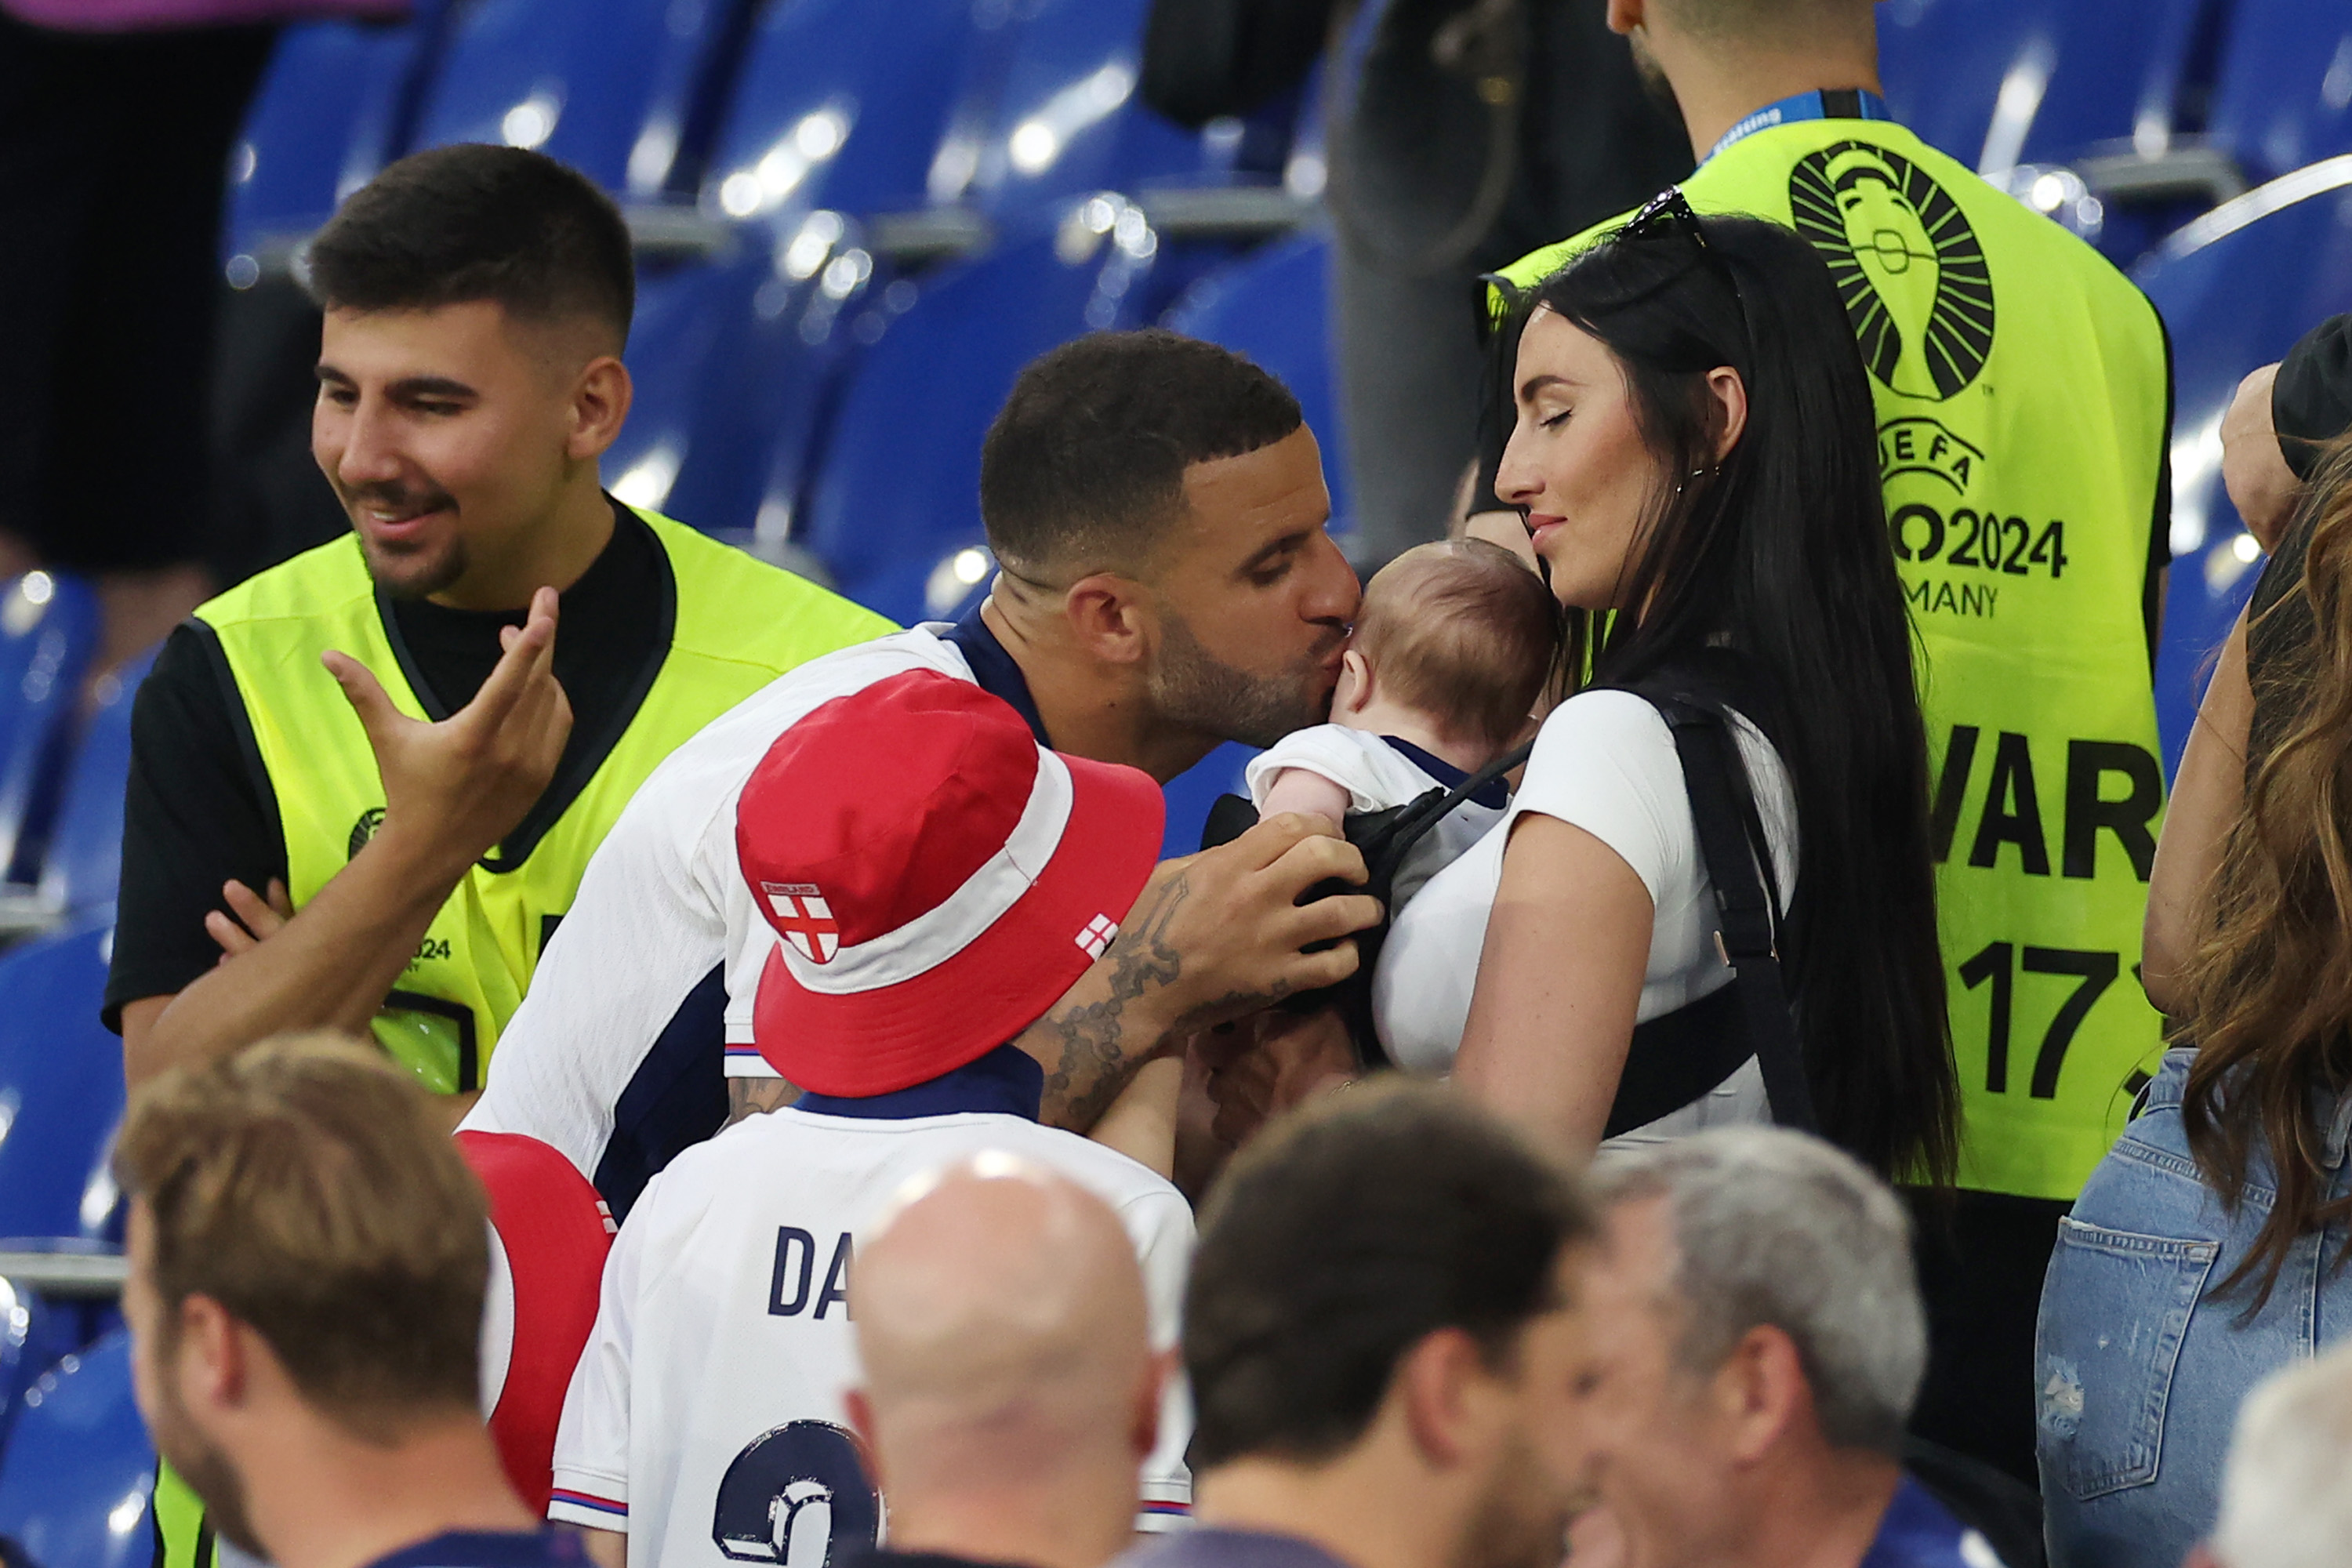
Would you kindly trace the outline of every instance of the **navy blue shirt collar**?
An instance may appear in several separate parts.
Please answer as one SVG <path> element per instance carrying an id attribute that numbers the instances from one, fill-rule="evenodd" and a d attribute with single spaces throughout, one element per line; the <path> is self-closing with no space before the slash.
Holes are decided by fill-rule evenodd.
<path id="1" fill-rule="evenodd" d="M 1418 767 L 1449 792 L 1470 780 L 1471 773 L 1411 742 L 1394 736 L 1383 735 L 1380 738 L 1405 759 Z M 1504 809 L 1508 804 L 1507 790 L 1502 778 L 1496 777 L 1488 781 L 1468 797 L 1472 803 L 1493 809 Z"/>
<path id="2" fill-rule="evenodd" d="M 578 1535 L 544 1528 L 532 1531 L 450 1531 L 378 1558 L 370 1568 L 591 1568 Z"/>
<path id="3" fill-rule="evenodd" d="M 1039 746 L 1053 746 L 1022 669 L 986 624 L 981 609 L 985 597 L 944 634 L 943 638 L 960 649 L 981 688 L 1013 707 L 1027 723 Z"/>
<path id="4" fill-rule="evenodd" d="M 887 1094 L 856 1098 L 804 1093 L 793 1103 L 796 1110 L 820 1114 L 877 1120 L 899 1120 L 971 1112 L 1012 1114 L 1034 1122 L 1040 1116 L 1044 1081 L 1043 1065 L 1026 1052 L 1010 1044 L 1000 1046 L 972 1062 L 920 1084 Z"/>

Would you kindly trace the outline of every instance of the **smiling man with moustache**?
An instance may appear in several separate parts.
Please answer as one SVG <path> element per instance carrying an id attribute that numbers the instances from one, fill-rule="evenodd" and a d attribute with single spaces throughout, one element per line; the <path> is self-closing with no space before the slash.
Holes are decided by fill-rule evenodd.
<path id="1" fill-rule="evenodd" d="M 629 241 L 618 212 L 585 178 L 539 153 L 463 145 L 404 159 L 352 198 L 310 247 L 312 286 L 325 310 L 312 449 L 354 530 L 209 602 L 172 637 L 136 701 L 118 931 L 105 1011 L 122 1031 L 131 1083 L 291 1027 L 368 1028 L 432 1089 L 468 1101 L 593 850 L 644 776 L 701 724 L 799 662 L 887 628 L 884 621 L 814 586 L 604 493 L 597 466 L 630 408 L 630 379 L 621 362 L 635 292 Z"/>

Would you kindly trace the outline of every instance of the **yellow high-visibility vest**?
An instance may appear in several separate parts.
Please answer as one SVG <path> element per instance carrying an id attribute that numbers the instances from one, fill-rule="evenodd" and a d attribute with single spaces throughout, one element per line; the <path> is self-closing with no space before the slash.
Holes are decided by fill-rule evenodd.
<path id="1" fill-rule="evenodd" d="M 618 726 L 586 780 L 556 779 L 550 791 L 570 798 L 530 843 L 502 845 L 470 868 L 435 918 L 374 1025 L 381 1043 L 437 1093 L 478 1089 L 499 1036 L 520 1004 L 548 936 L 571 903 L 590 857 L 646 775 L 682 741 L 779 675 L 813 658 L 895 629 L 883 618 L 810 583 L 655 513 L 638 512 L 661 546 L 667 579 L 645 584 L 646 615 L 662 616 L 673 627 L 630 712 L 578 716 L 578 723 Z M 402 713 L 428 717 L 386 630 L 385 616 L 355 537 L 349 534 L 264 573 L 202 606 L 196 616 L 215 634 L 239 692 L 256 752 L 276 800 L 288 855 L 289 893 L 299 910 L 349 862 L 383 817 L 383 790 L 365 731 L 319 655 L 338 648 L 370 668 Z"/>
<path id="2" fill-rule="evenodd" d="M 1974 1189 L 2071 1201 L 2127 1119 L 2135 1094 L 2161 1055 L 2160 1019 L 2137 984 L 2146 891 L 2163 803 L 2144 598 L 2169 417 L 2170 374 L 2164 329 L 2147 299 L 2095 250 L 1900 127 L 1884 120 L 1819 118 L 1770 125 L 1722 145 L 1682 187 L 1695 211 L 1757 216 L 1796 228 L 1829 262 L 1872 380 L 1892 545 L 1924 651 L 1921 697 L 1928 731 L 1938 907 L 1965 1117 L 1958 1183 Z M 1504 274 L 1516 287 L 1531 288 L 1622 218 L 1526 258 Z"/>

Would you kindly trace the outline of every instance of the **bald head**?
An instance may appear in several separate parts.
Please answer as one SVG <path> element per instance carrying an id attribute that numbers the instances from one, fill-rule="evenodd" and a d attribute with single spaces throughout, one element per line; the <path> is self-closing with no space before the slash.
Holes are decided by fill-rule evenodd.
<path id="1" fill-rule="evenodd" d="M 1105 1204 L 1068 1180 L 1005 1154 L 984 1154 L 950 1168 L 891 1218 L 858 1252 L 851 1300 L 864 1374 L 863 1401 L 885 1487 L 896 1496 L 937 1485 L 965 1489 L 1060 1462 L 1125 1468 L 1129 1483 L 1149 1445 L 1155 1382 L 1144 1286 L 1130 1239 Z"/>

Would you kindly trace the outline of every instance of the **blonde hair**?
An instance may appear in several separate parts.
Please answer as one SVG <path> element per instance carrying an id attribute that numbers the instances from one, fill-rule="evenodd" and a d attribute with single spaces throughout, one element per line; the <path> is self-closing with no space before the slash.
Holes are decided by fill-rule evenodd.
<path id="1" fill-rule="evenodd" d="M 1402 553 L 1373 576 L 1363 595 L 1353 646 L 1375 669 L 1377 679 L 1396 700 L 1434 718 L 1442 729 L 1499 748 L 1509 745 L 1525 726 L 1554 661 L 1560 628 L 1560 609 L 1542 580 L 1507 550 L 1481 540 L 1463 539 L 1422 544 Z"/>
<path id="2" fill-rule="evenodd" d="M 182 1300 L 208 1296 L 268 1342 L 306 1399 L 322 1414 L 370 1441 L 391 1442 L 412 1417 L 477 1404 L 478 1340 L 488 1268 L 487 1203 L 479 1185 L 435 1116 L 430 1096 L 409 1074 L 342 1036 L 312 1032 L 267 1040 L 215 1064 L 171 1070 L 133 1097 L 114 1158 L 122 1188 L 147 1208 L 153 1243 L 148 1277 L 162 1305 L 166 1350 Z"/>

